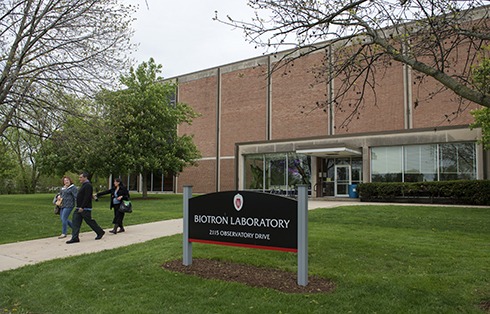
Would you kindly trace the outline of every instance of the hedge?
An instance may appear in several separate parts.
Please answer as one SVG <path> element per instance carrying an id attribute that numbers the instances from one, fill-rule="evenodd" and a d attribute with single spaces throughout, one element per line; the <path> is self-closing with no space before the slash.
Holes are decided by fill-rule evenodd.
<path id="1" fill-rule="evenodd" d="M 379 201 L 383 202 L 410 201 L 422 203 L 439 203 L 454 204 L 477 205 L 490 205 L 490 180 L 460 180 L 456 181 L 420 182 L 398 182 L 362 183 L 358 185 L 357 189 L 361 201 Z"/>

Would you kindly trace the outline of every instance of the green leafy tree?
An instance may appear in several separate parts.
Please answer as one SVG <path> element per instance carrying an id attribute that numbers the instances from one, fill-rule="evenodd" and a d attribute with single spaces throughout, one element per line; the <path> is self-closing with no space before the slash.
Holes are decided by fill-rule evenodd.
<path id="1" fill-rule="evenodd" d="M 36 160 L 33 158 L 34 152 L 40 144 L 43 139 L 38 136 L 29 133 L 19 129 L 13 129 L 8 131 L 7 130 L 6 138 L 8 139 L 9 145 L 16 159 L 16 169 L 18 170 L 16 180 L 17 191 L 21 193 L 28 194 L 35 193 L 37 184 L 40 175 L 37 166 Z"/>
<path id="2" fill-rule="evenodd" d="M 177 128 L 181 123 L 190 123 L 197 115 L 188 105 L 174 101 L 175 97 L 175 85 L 168 83 L 162 83 L 162 79 L 158 75 L 161 71 L 162 66 L 155 63 L 152 58 L 148 62 L 144 62 L 135 69 L 131 67 L 129 74 L 121 76 L 120 81 L 126 88 L 122 90 L 113 92 L 105 92 L 102 98 L 107 109 L 106 116 L 112 131 L 112 135 L 108 147 L 113 157 L 114 165 L 112 171 L 118 170 L 123 173 L 140 173 L 143 177 L 143 197 L 147 196 L 146 178 L 151 172 L 160 170 L 168 174 L 176 174 L 182 171 L 184 167 L 193 164 L 201 156 L 190 135 L 178 135 Z"/>
<path id="3" fill-rule="evenodd" d="M 162 83 L 159 75 L 162 66 L 156 64 L 151 58 L 148 62 L 144 62 L 135 69 L 131 67 L 128 74 L 121 76 L 120 81 L 126 88 L 116 91 L 103 90 L 96 98 L 95 104 L 90 101 L 78 103 L 79 116 L 70 117 L 50 138 L 40 149 L 37 157 L 41 164 L 40 168 L 43 173 L 60 175 L 70 171 L 87 171 L 98 176 L 115 175 L 131 173 L 139 173 L 143 175 L 143 196 L 147 198 L 147 176 L 153 171 L 162 171 L 168 174 L 178 174 L 185 167 L 193 164 L 201 156 L 190 135 L 178 135 L 177 128 L 181 123 L 190 123 L 198 115 L 186 104 L 175 102 L 175 85 L 167 83 Z"/>
<path id="4" fill-rule="evenodd" d="M 55 174 L 60 176 L 68 172 L 75 172 L 86 171 L 92 174 L 97 173 L 101 175 L 108 175 L 114 167 L 108 146 L 110 146 L 110 140 L 112 133 L 108 127 L 107 122 L 101 117 L 93 115 L 87 116 L 83 119 L 78 117 L 71 117 L 63 124 L 61 129 L 53 133 L 51 137 L 43 143 L 42 147 L 38 151 L 36 155 L 36 160 L 38 160 L 40 172 L 46 174 Z"/>
<path id="5" fill-rule="evenodd" d="M 471 126 L 471 128 L 476 128 L 478 127 L 482 129 L 482 138 L 478 141 L 483 145 L 486 150 L 490 149 L 490 109 L 488 108 L 484 108 L 472 111 L 472 115 L 474 116 L 475 120 L 475 121 Z"/>
<path id="6" fill-rule="evenodd" d="M 77 114 L 66 117 L 65 122 L 59 126 L 57 130 L 51 133 L 49 136 L 36 151 L 35 158 L 38 164 L 39 172 L 45 175 L 55 175 L 59 177 L 68 173 L 80 173 L 80 171 L 86 171 L 90 174 L 96 174 L 96 177 L 91 177 L 92 182 L 99 177 L 107 176 L 114 169 L 112 161 L 111 151 L 109 150 L 112 131 L 106 118 L 105 110 L 99 102 L 92 99 L 80 99 L 67 95 L 65 98 L 67 105 L 76 109 Z"/>
<path id="7" fill-rule="evenodd" d="M 17 168 L 16 169 L 15 155 L 8 145 L 2 140 L 0 140 L 0 194 L 5 194 L 14 192 L 15 187 L 14 184 L 14 180 Z"/>
<path id="8" fill-rule="evenodd" d="M 472 111 L 472 113 L 475 119 L 475 123 L 471 124 L 471 128 L 476 128 L 478 127 L 482 129 L 482 137 L 479 142 L 482 143 L 485 149 L 490 149 L 490 108 L 487 107 Z M 473 82 L 481 91 L 483 93 L 490 95 L 490 58 L 484 56 L 482 59 L 480 64 L 474 69 L 473 76 Z M 490 47 L 488 47 L 482 51 L 486 52 L 490 51 Z"/>
<path id="9" fill-rule="evenodd" d="M 6 130 L 3 135 L 4 142 L 6 146 L 6 151 L 14 157 L 15 165 L 12 169 L 15 170 L 15 178 L 12 185 L 15 187 L 15 192 L 22 193 L 35 193 L 39 187 L 39 181 L 41 173 L 39 170 L 39 165 L 37 157 L 39 148 L 42 148 L 46 141 L 46 135 L 50 133 L 53 125 L 50 121 L 44 121 L 45 117 L 43 117 L 44 113 L 38 111 L 33 113 L 37 117 L 31 123 L 32 127 L 40 132 L 30 132 L 30 130 L 19 128 L 11 128 Z"/>

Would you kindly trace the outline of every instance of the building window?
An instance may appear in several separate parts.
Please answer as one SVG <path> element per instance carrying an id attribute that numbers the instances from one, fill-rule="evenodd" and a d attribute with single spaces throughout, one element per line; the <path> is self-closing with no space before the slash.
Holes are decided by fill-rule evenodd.
<path id="1" fill-rule="evenodd" d="M 250 155 L 245 157 L 244 169 L 245 173 L 245 189 L 263 191 L 264 187 L 264 155 Z"/>
<path id="2" fill-rule="evenodd" d="M 164 175 L 163 171 L 157 171 L 147 174 L 147 186 L 148 192 L 154 192 L 173 191 L 174 175 L 172 174 Z M 127 186 L 130 191 L 141 191 L 142 187 L 140 185 L 140 174 L 133 173 L 129 175 L 119 176 L 123 179 L 123 183 Z"/>
<path id="3" fill-rule="evenodd" d="M 455 180 L 468 179 L 466 180 L 476 179 L 477 175 L 476 166 L 476 148 L 474 143 L 453 143 L 448 144 L 409 145 L 405 146 L 381 147 L 375 147 L 371 148 L 371 182 L 406 182 L 439 181 Z"/>
<path id="4" fill-rule="evenodd" d="M 244 188 L 248 190 L 253 190 L 278 194 L 289 195 L 295 195 L 297 184 L 310 184 L 311 176 L 311 158 L 305 155 L 293 153 L 276 153 L 272 154 L 249 155 L 245 156 L 244 168 Z"/>
<path id="5" fill-rule="evenodd" d="M 409 146 L 405 146 L 404 149 L 404 182 L 438 181 L 437 172 L 437 145 L 413 145 Z"/>
<path id="6" fill-rule="evenodd" d="M 403 166 L 402 161 L 402 146 L 398 146 L 394 147 L 377 147 L 371 149 L 371 182 L 402 182 L 402 170 Z"/>
<path id="7" fill-rule="evenodd" d="M 309 185 L 311 178 L 311 158 L 305 155 L 293 153 L 289 153 L 287 157 L 288 157 L 288 167 L 287 171 L 288 175 L 288 185 L 292 187 L 299 185 Z"/>
<path id="8" fill-rule="evenodd" d="M 472 143 L 459 143 L 455 144 L 440 144 L 439 164 L 440 180 L 462 180 L 460 179 L 469 180 L 476 179 L 476 154 L 475 145 Z"/>
<path id="9" fill-rule="evenodd" d="M 351 166 L 352 176 L 351 178 L 352 184 L 357 184 L 362 182 L 362 158 L 352 158 L 351 161 Z"/>
<path id="10" fill-rule="evenodd" d="M 266 166 L 265 171 L 266 176 L 265 189 L 268 190 L 278 191 L 278 192 L 286 189 L 287 185 L 286 178 L 286 154 L 269 154 L 264 156 L 266 161 L 265 166 Z"/>
<path id="11" fill-rule="evenodd" d="M 124 183 L 128 189 L 134 191 L 138 190 L 138 175 L 134 174 L 132 174 L 127 176 L 122 177 Z M 127 178 L 127 182 L 125 182 L 124 178 Z"/>

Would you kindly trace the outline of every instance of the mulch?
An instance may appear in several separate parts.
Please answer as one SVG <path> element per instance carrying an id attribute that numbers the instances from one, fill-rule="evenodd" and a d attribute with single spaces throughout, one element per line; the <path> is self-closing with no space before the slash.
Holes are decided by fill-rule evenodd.
<path id="1" fill-rule="evenodd" d="M 168 262 L 162 265 L 163 268 L 174 272 L 178 272 L 201 277 L 202 278 L 236 282 L 242 283 L 254 287 L 270 288 L 287 293 L 303 293 L 307 294 L 316 293 L 329 293 L 335 289 L 335 284 L 331 280 L 316 276 L 309 276 L 307 286 L 299 286 L 297 283 L 297 274 L 285 271 L 274 269 L 234 263 L 230 262 L 205 259 L 193 259 L 191 266 L 184 266 L 181 259 Z"/>
<path id="2" fill-rule="evenodd" d="M 308 276 L 308 286 L 299 286 L 297 283 L 297 274 L 295 273 L 268 268 L 207 259 L 193 259 L 191 266 L 184 266 L 181 259 L 168 262 L 162 265 L 163 268 L 170 271 L 182 273 L 208 279 L 214 279 L 226 281 L 238 282 L 250 286 L 274 289 L 282 292 L 296 294 L 328 293 L 333 291 L 337 287 L 333 281 L 317 276 Z M 484 299 L 478 306 L 484 313 L 490 313 L 490 301 Z"/>

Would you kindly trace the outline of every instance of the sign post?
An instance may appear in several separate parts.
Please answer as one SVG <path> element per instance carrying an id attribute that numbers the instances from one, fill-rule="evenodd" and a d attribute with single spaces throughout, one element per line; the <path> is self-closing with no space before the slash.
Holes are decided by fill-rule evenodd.
<path id="1" fill-rule="evenodd" d="M 192 195 L 192 186 L 184 186 L 183 203 L 184 201 L 183 210 L 183 266 L 190 266 L 192 263 L 192 242 L 189 242 L 189 200 Z"/>
<path id="2" fill-rule="evenodd" d="M 308 282 L 308 217 L 307 212 L 308 208 L 307 191 L 307 185 L 298 185 L 298 253 L 297 251 L 298 266 L 297 283 L 301 286 L 307 286 Z"/>

